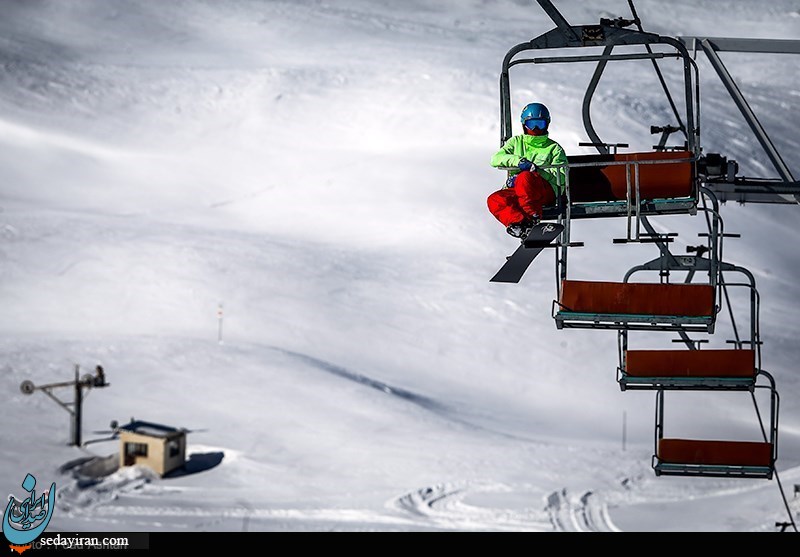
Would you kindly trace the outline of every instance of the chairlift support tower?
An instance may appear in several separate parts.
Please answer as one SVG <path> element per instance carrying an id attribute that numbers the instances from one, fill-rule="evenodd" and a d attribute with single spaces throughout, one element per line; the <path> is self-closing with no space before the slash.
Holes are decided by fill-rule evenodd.
<path id="1" fill-rule="evenodd" d="M 70 445 L 81 447 L 82 443 L 82 407 L 84 399 L 84 389 L 107 387 L 111 385 L 106 382 L 103 375 L 95 375 L 87 374 L 80 378 L 80 366 L 76 364 L 74 368 L 74 380 L 36 386 L 31 380 L 26 380 L 21 383 L 20 389 L 23 394 L 31 395 L 38 390 L 45 394 L 70 414 Z M 73 388 L 73 398 L 72 402 L 60 400 L 52 391 L 64 387 Z M 101 366 L 96 366 L 101 370 Z"/>

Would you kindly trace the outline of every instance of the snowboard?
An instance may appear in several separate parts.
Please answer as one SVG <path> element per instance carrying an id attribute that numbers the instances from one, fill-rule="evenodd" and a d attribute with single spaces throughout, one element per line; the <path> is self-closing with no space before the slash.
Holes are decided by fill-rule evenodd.
<path id="1" fill-rule="evenodd" d="M 490 280 L 492 282 L 518 283 L 530 265 L 542 250 L 553 242 L 564 230 L 564 225 L 544 222 L 537 225 L 531 229 L 527 236 L 522 239 L 519 247 L 508 257 L 506 262 Z"/>

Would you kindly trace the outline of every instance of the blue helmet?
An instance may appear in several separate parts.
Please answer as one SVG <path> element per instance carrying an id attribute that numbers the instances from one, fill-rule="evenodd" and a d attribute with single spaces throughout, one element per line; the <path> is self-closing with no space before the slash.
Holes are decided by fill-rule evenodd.
<path id="1" fill-rule="evenodd" d="M 549 111 L 546 106 L 540 103 L 530 103 L 523 108 L 521 115 L 521 121 L 524 127 L 528 120 L 544 120 L 548 126 L 551 119 Z"/>

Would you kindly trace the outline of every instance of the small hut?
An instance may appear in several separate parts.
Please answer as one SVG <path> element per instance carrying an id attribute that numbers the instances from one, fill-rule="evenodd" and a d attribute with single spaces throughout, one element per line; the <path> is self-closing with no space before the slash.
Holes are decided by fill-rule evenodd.
<path id="1" fill-rule="evenodd" d="M 161 476 L 185 465 L 186 441 L 186 430 L 171 427 L 159 424 L 132 419 L 131 422 L 118 428 L 120 443 L 120 466 L 144 465 L 149 467 Z"/>

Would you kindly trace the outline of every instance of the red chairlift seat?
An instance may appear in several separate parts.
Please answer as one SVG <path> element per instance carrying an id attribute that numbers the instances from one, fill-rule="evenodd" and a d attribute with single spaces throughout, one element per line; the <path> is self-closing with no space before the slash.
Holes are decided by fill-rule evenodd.
<path id="1" fill-rule="evenodd" d="M 595 281 L 579 281 L 564 279 L 562 283 L 559 301 L 554 302 L 553 315 L 558 328 L 591 328 L 639 330 L 658 330 L 679 328 L 686 331 L 697 330 L 713 332 L 714 320 L 716 312 L 714 287 L 706 284 L 668 283 L 622 283 Z"/>
<path id="2" fill-rule="evenodd" d="M 654 468 L 656 475 L 689 475 L 757 477 L 771 479 L 774 466 L 774 447 L 772 443 L 764 442 L 703 440 L 662 438 L 658 440 L 657 453 L 654 458 Z"/>
<path id="3" fill-rule="evenodd" d="M 755 383 L 757 373 L 755 360 L 756 356 L 755 349 L 710 349 L 706 350 L 625 350 L 624 361 L 618 380 L 623 391 L 629 388 L 641 389 L 672 388 L 749 388 Z"/>
<path id="4" fill-rule="evenodd" d="M 656 151 L 650 152 L 583 155 L 569 155 L 569 196 L 571 203 L 571 216 L 576 219 L 592 216 L 619 216 L 627 213 L 628 203 L 635 204 L 637 198 L 636 187 L 637 178 L 635 167 L 638 167 L 638 197 L 642 214 L 670 214 L 695 212 L 697 204 L 696 172 L 693 154 L 689 151 Z M 547 207 L 545 211 L 545 218 L 553 218 L 560 210 L 556 207 Z"/>
<path id="5" fill-rule="evenodd" d="M 768 387 L 770 394 L 769 426 L 761 422 L 761 414 L 758 410 L 755 397 L 753 398 L 764 439 L 758 441 L 714 440 L 675 438 L 664 437 L 665 426 L 664 389 L 657 390 L 656 401 L 655 453 L 652 458 L 652 466 L 657 476 L 667 475 L 731 477 L 762 478 L 771 479 L 774 472 L 774 465 L 777 458 L 777 428 L 779 397 L 775 387 L 774 379 L 767 371 L 759 370 L 758 377 L 763 377 L 768 381 L 769 385 L 754 385 L 753 389 Z M 745 357 L 737 363 L 744 368 Z"/>

